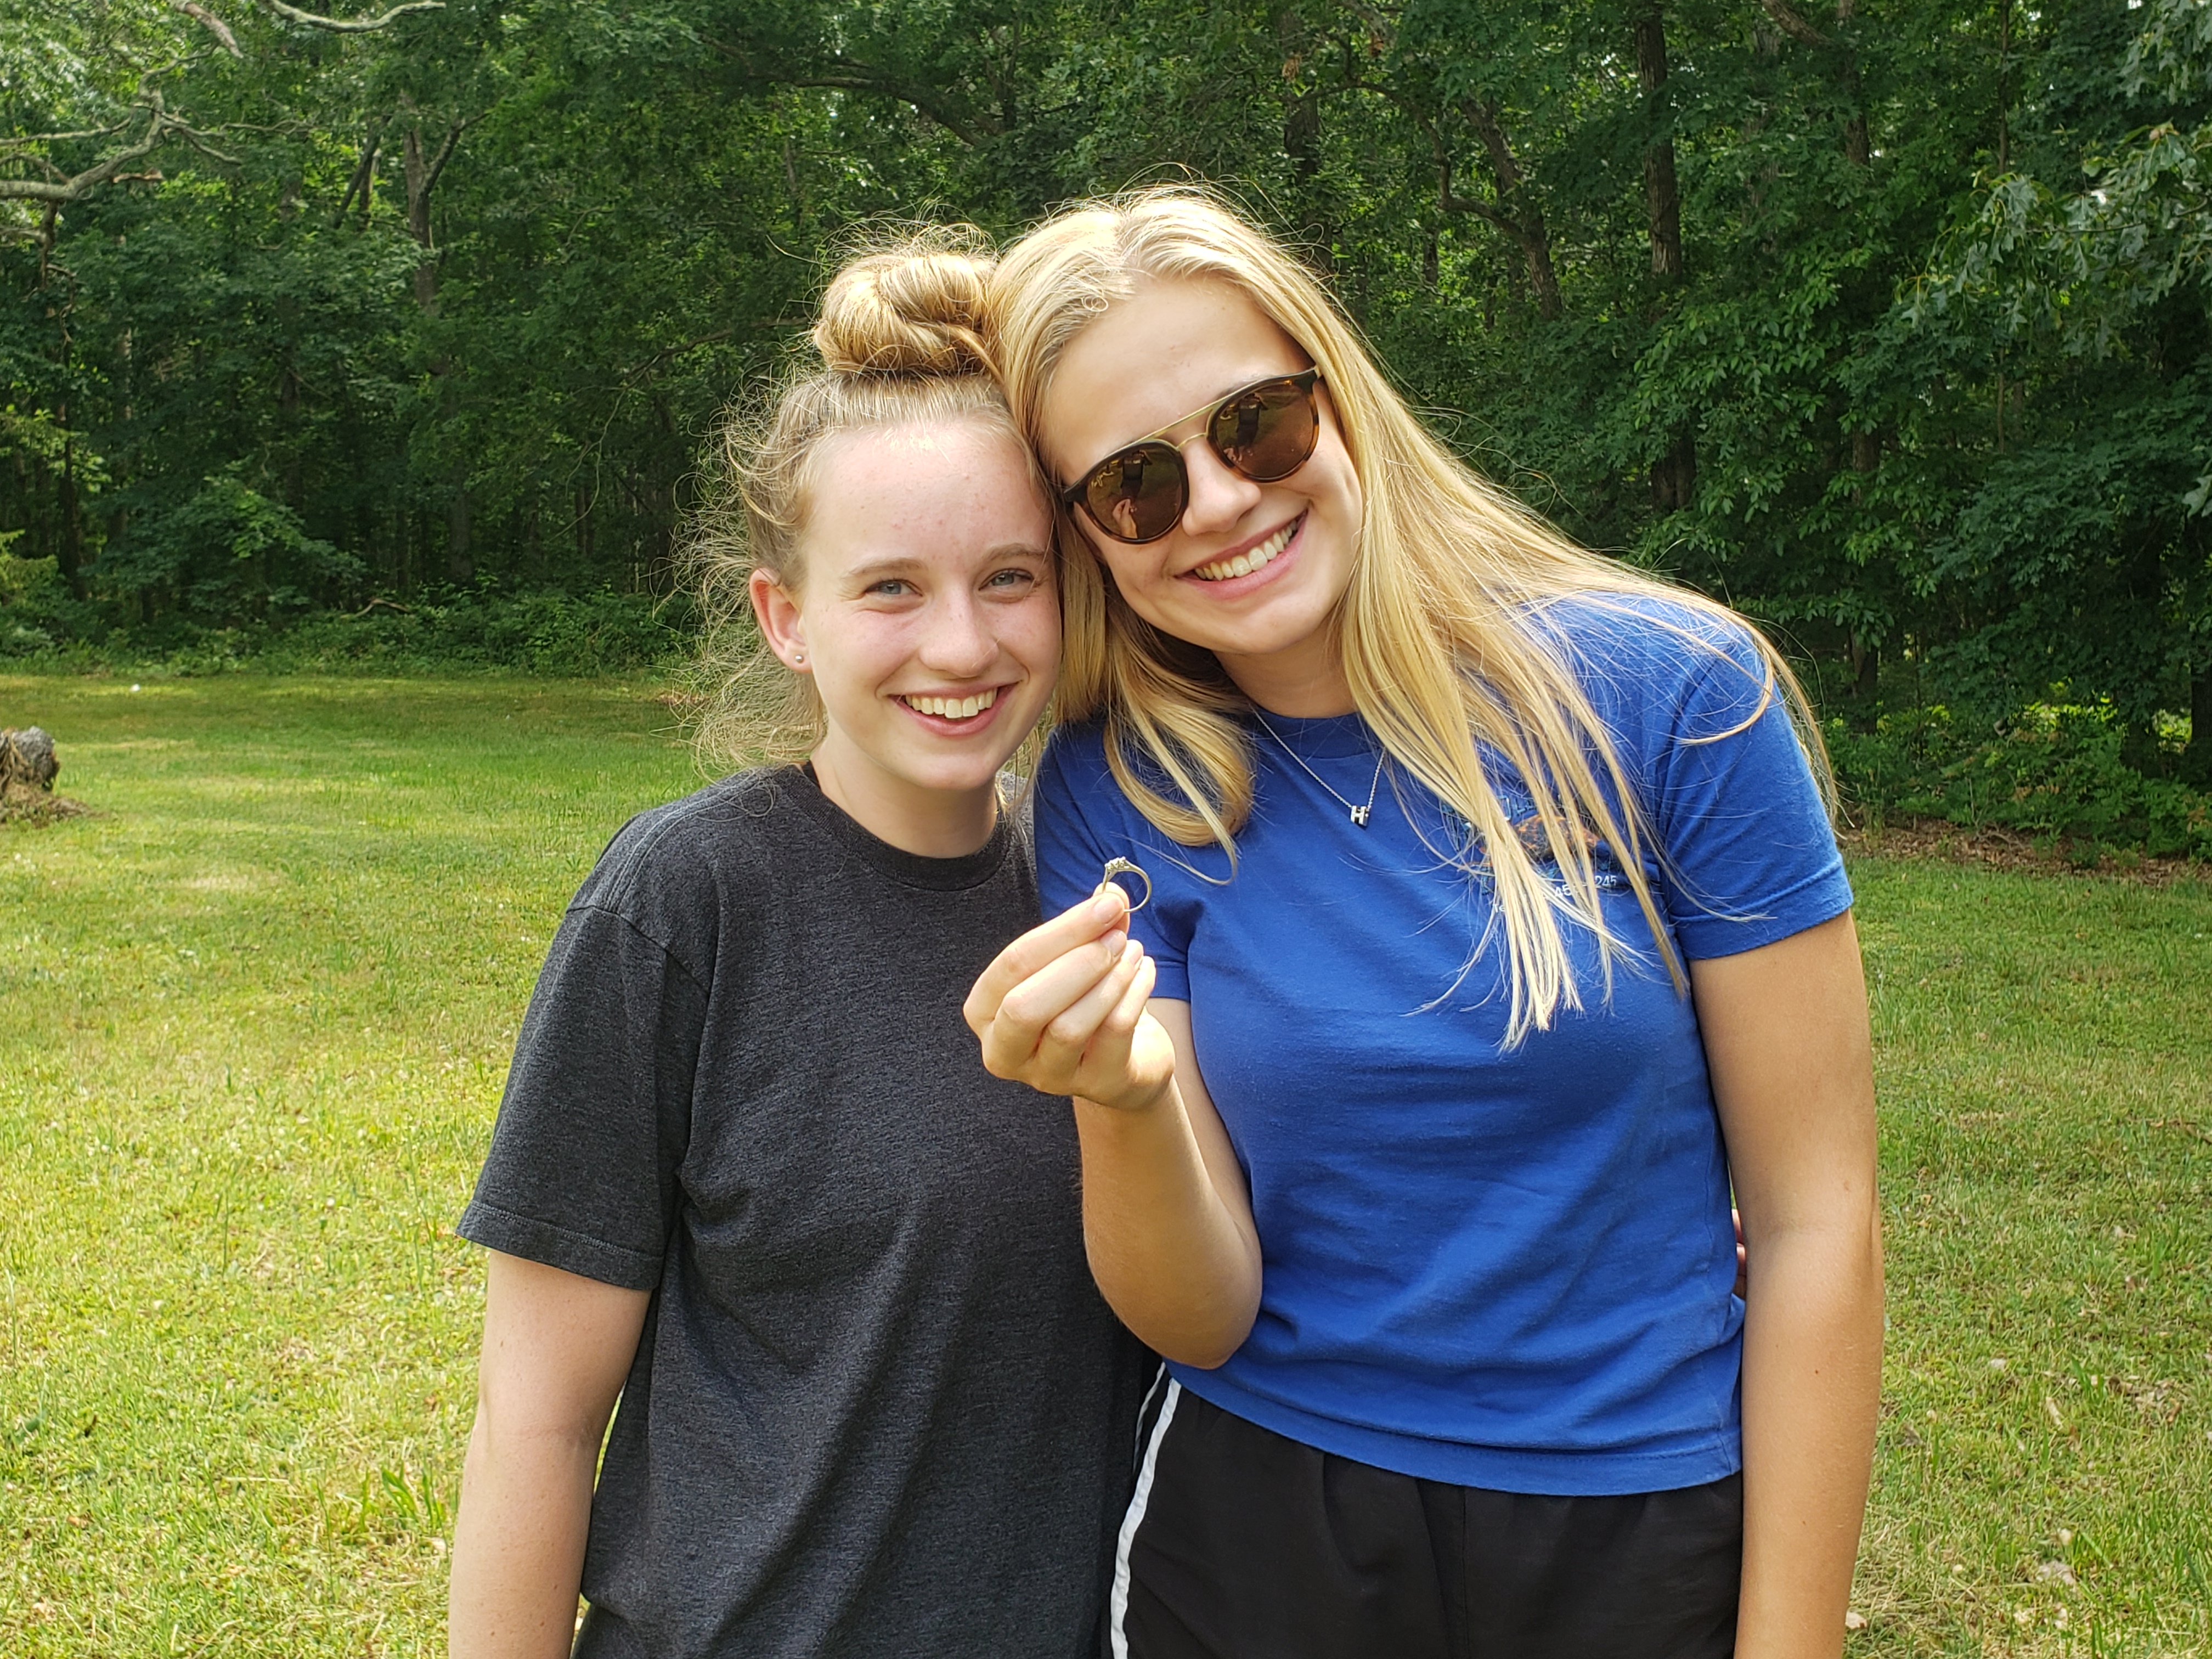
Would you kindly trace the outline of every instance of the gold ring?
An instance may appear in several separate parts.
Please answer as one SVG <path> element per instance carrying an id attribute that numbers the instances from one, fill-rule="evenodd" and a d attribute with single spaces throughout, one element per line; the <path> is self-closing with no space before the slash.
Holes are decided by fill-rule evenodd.
<path id="1" fill-rule="evenodd" d="M 1130 905 L 1130 915 L 1142 909 L 1151 898 L 1152 888 L 1149 876 L 1142 868 L 1127 858 L 1117 857 L 1106 863 L 1102 872 L 1101 887 L 1114 881 L 1117 876 L 1132 875 L 1145 884 L 1143 896 Z"/>

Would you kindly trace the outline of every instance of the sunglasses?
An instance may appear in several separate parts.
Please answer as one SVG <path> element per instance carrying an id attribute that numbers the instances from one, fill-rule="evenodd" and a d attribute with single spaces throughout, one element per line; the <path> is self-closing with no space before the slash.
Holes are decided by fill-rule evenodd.
<path id="1" fill-rule="evenodd" d="M 1285 478 L 1304 465 L 1316 448 L 1320 428 L 1314 391 L 1322 380 L 1317 368 L 1287 376 L 1271 377 L 1239 389 L 1203 411 L 1205 440 L 1226 467 L 1251 482 L 1265 483 Z M 1180 448 L 1160 435 L 1193 417 L 1187 415 L 1104 459 L 1060 496 L 1063 506 L 1081 510 L 1104 535 L 1125 544 L 1141 544 L 1165 537 L 1181 521 L 1189 501 L 1189 481 Z"/>

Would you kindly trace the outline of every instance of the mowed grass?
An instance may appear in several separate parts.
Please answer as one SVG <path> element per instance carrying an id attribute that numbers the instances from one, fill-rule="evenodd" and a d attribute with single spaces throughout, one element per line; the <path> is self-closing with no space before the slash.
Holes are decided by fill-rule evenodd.
<path id="1" fill-rule="evenodd" d="M 100 815 L 0 836 L 0 1364 L 1 1654 L 425 1654 L 442 1651 L 443 1557 L 473 1396 L 481 1254 L 450 1234 L 483 1151 L 514 1035 L 551 928 L 601 845 L 629 813 L 697 784 L 670 713 L 635 690 L 551 682 L 386 682 L 307 678 L 123 683 L 0 678 L 0 724 L 44 724 L 60 744 L 63 788 Z"/>
<path id="2" fill-rule="evenodd" d="M 147 684 L 0 677 L 0 724 L 45 724 L 62 744 L 63 787 L 100 814 L 0 838 L 0 1654 L 436 1654 L 459 1464 L 471 1412 L 482 1266 L 450 1231 L 485 1146 L 514 1029 L 562 904 L 607 836 L 631 812 L 698 781 L 672 716 L 641 688 L 535 682 L 233 678 Z M 1893 1329 L 1876 1492 L 1859 1580 L 1854 1654 L 2212 1654 L 2212 889 L 2018 876 L 1867 858 L 1856 866 L 1880 1044 Z"/>

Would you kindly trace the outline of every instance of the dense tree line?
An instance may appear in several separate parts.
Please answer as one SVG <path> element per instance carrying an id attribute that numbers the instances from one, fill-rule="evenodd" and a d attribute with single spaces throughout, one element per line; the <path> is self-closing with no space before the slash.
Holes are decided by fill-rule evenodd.
<path id="1" fill-rule="evenodd" d="M 1869 718 L 1886 684 L 2003 714 L 2053 702 L 2102 710 L 2137 770 L 2212 775 L 2212 5 L 2181 0 L 1550 0 L 1536 6 L 1460 0 L 433 0 L 324 16 L 274 0 L 0 0 L 0 589 L 23 636 L 177 638 L 446 588 L 656 590 L 667 583 L 702 436 L 717 409 L 779 360 L 842 237 L 883 216 L 957 214 L 1003 233 L 1068 197 L 1187 171 L 1221 182 L 1299 240 L 1413 393 L 1486 471 L 1588 541 L 1665 568 L 1774 623 L 1848 706 Z"/>

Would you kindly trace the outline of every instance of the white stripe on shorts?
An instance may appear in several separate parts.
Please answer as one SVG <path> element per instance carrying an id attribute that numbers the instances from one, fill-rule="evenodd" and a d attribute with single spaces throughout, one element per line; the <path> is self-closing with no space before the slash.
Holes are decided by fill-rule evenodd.
<path id="1" fill-rule="evenodd" d="M 1170 1377 L 1160 1410 L 1146 1449 L 1130 1503 L 1118 1536 L 1109 1606 L 1109 1631 L 1113 1659 L 1127 1659 L 1128 1647 L 1125 1627 L 1131 1579 L 1131 1554 L 1133 1540 L 1146 1513 L 1154 1481 L 1158 1458 L 1182 1391 L 1179 1382 Z"/>

